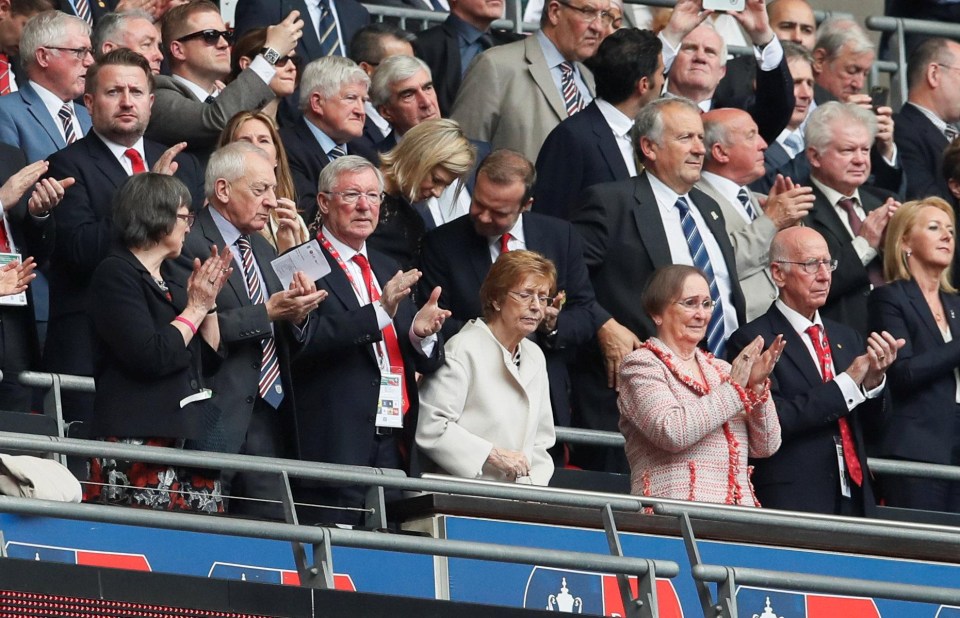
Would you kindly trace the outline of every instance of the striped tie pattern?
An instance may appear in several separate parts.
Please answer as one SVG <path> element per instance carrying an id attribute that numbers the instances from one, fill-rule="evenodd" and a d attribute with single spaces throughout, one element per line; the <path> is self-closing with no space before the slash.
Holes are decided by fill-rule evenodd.
<path id="1" fill-rule="evenodd" d="M 259 381 L 259 396 L 274 408 L 278 407 L 283 398 L 282 386 L 280 380 L 279 363 L 273 336 L 262 340 L 262 358 Z M 244 272 L 248 294 L 252 304 L 261 304 L 265 301 L 260 281 L 254 266 L 254 260 L 249 235 L 241 235 L 236 243 L 239 250 Z"/>
<path id="2" fill-rule="evenodd" d="M 76 11 L 78 16 L 92 26 L 93 24 L 92 14 L 88 0 L 76 0 Z"/>
<path id="3" fill-rule="evenodd" d="M 343 145 L 336 145 L 327 153 L 328 157 L 331 162 L 341 157 L 346 155 L 346 147 Z"/>
<path id="4" fill-rule="evenodd" d="M 584 106 L 580 91 L 576 84 L 574 77 L 574 68 L 572 63 L 566 61 L 560 64 L 561 76 L 561 88 L 565 106 L 569 117 L 582 110 Z"/>
<path id="5" fill-rule="evenodd" d="M 11 93 L 10 72 L 10 65 L 9 58 L 6 54 L 0 53 L 0 96 Z"/>
<path id="6" fill-rule="evenodd" d="M 319 0 L 320 18 L 317 28 L 321 51 L 321 56 L 342 55 L 339 44 L 337 28 L 337 24 L 332 12 L 328 4 L 328 0 Z"/>
<path id="7" fill-rule="evenodd" d="M 67 145 L 74 143 L 77 139 L 73 124 L 73 110 L 69 103 L 65 103 L 58 112 L 58 116 L 63 126 L 65 142 Z"/>
<path id="8" fill-rule="evenodd" d="M 751 201 L 749 193 L 746 188 L 741 188 L 737 196 L 749 218 L 752 221 L 756 219 L 758 215 Z"/>
<path id="9" fill-rule="evenodd" d="M 693 265 L 705 273 L 709 286 L 710 295 L 715 304 L 707 330 L 707 346 L 711 353 L 722 359 L 726 341 L 724 335 L 723 306 L 714 271 L 710 262 L 702 237 L 690 212 L 690 205 L 682 195 L 675 204 L 680 213 L 682 229 L 693 260 Z"/>

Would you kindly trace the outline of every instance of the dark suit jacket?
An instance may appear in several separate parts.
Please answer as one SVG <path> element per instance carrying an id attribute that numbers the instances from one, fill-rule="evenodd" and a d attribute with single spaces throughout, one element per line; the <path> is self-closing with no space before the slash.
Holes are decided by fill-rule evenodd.
<path id="1" fill-rule="evenodd" d="M 50 288 L 50 319 L 44 353 L 44 364 L 52 371 L 89 376 L 93 374 L 93 354 L 87 309 L 91 294 L 90 282 L 96 268 L 113 249 L 112 210 L 112 196 L 130 177 L 101 139 L 92 130 L 86 137 L 50 156 L 48 176 L 55 178 L 75 177 L 77 183 L 66 191 L 64 199 L 52 215 L 56 229 L 56 243 L 49 270 Z M 203 202 L 203 176 L 195 157 L 182 152 L 175 160 L 180 164 L 175 175 L 190 189 L 195 208 Z M 166 150 L 166 146 L 144 140 L 145 164 L 149 169 Z"/>
<path id="2" fill-rule="evenodd" d="M 442 23 L 422 31 L 417 36 L 414 46 L 415 54 L 425 62 L 431 69 L 440 110 L 442 117 L 448 117 L 460 86 L 463 72 L 461 67 L 458 34 L 448 19 Z M 523 36 L 501 29 L 491 29 L 488 33 L 494 46 L 519 40 Z"/>
<path id="3" fill-rule="evenodd" d="M 851 237 L 836 211 L 819 189 L 814 185 L 815 205 L 804 219 L 803 223 L 822 234 L 826 241 L 832 257 L 839 260 L 838 268 L 833 273 L 829 296 L 826 304 L 821 310 L 822 315 L 855 329 L 862 335 L 867 334 L 867 297 L 870 293 L 871 285 L 867 270 L 854 250 Z M 863 209 L 867 213 L 881 206 L 888 195 L 861 187 L 859 191 Z M 882 256 L 878 255 L 874 260 L 882 267 Z"/>
<path id="4" fill-rule="evenodd" d="M 534 192 L 533 211 L 569 220 L 571 209 L 584 189 L 596 184 L 628 179 L 630 175 L 611 128 L 594 100 L 579 113 L 562 121 L 547 137 L 536 161 L 537 180 Z"/>
<path id="5" fill-rule="evenodd" d="M 26 370 L 39 370 L 40 350 L 35 320 L 32 286 L 26 291 L 28 303 L 27 307 L 0 306 L 0 364 L 0 368 L 9 381 L 15 379 L 14 373 Z M 5 213 L 16 249 L 25 259 L 32 255 L 38 264 L 44 265 L 53 249 L 54 237 L 54 225 L 52 215 L 38 220 L 27 212 L 26 202 L 31 191 L 27 189 L 24 198 Z M 17 147 L 0 143 L 0 184 L 4 183 L 27 164 L 23 154 Z M 15 388 L 16 395 L 5 389 L 0 397 L 0 409 L 26 412 L 30 410 L 30 390 Z"/>
<path id="6" fill-rule="evenodd" d="M 793 82 L 785 56 L 775 69 L 768 71 L 756 71 L 756 86 L 724 94 L 715 90 L 711 109 L 726 107 L 734 107 L 747 111 L 757 124 L 760 135 L 769 143 L 775 140 L 788 123 L 792 114 L 795 103 L 793 91 Z M 755 58 L 751 59 L 756 66 Z"/>
<path id="7" fill-rule="evenodd" d="M 781 146 L 774 141 L 765 154 L 765 175 L 749 185 L 751 190 L 766 194 L 773 186 L 778 174 L 791 178 L 796 183 L 809 186 L 811 168 L 805 150 L 791 160 Z M 898 158 L 898 165 L 892 168 L 874 147 L 871 151 L 871 176 L 867 184 L 882 190 L 901 196 L 906 188 L 906 179 L 902 162 L 902 154 Z"/>
<path id="8" fill-rule="evenodd" d="M 639 294 L 656 268 L 672 264 L 672 259 L 658 206 L 645 172 L 636 177 L 625 181 L 595 185 L 587 189 L 572 214 L 571 221 L 584 240 L 584 256 L 599 304 L 643 341 L 656 333 L 656 328 L 639 303 Z M 590 428 L 617 432 L 619 415 L 616 405 L 616 392 L 606 386 L 606 373 L 600 349 L 595 347 L 592 354 L 580 354 L 580 369 L 589 380 L 581 390 L 584 400 L 573 406 L 584 414 L 581 425 Z M 739 323 L 745 322 L 745 302 L 736 276 L 735 259 L 720 207 L 704 193 L 693 188 L 690 194 L 722 252 L 731 280 L 733 302 Z"/>
<path id="9" fill-rule="evenodd" d="M 932 195 L 937 195 L 951 202 L 953 197 L 941 172 L 943 156 L 943 150 L 948 146 L 948 140 L 918 108 L 906 103 L 895 117 L 895 141 L 899 152 L 907 183 L 906 200 L 918 199 Z"/>
<path id="10" fill-rule="evenodd" d="M 429 359 L 415 351 L 408 335 L 417 308 L 409 298 L 402 300 L 393 321 L 404 362 L 404 379 L 411 407 L 405 417 L 402 439 L 396 433 L 381 439 L 376 436 L 375 421 L 381 373 L 371 344 L 382 339 L 373 304 L 360 306 L 353 289 L 343 270 L 325 250 L 332 271 L 317 283 L 317 288 L 328 290 L 329 296 L 311 316 L 311 336 L 293 364 L 293 379 L 297 400 L 296 415 L 300 439 L 299 454 L 303 460 L 355 465 L 396 465 L 400 460 L 398 449 L 402 440 L 408 447 L 412 445 L 417 422 L 418 401 L 415 374 L 435 371 L 444 363 L 443 340 L 440 336 Z M 397 262 L 369 248 L 368 255 L 374 275 L 382 287 L 398 269 Z M 387 451 L 385 461 L 371 455 L 378 450 L 378 444 Z"/>
<path id="11" fill-rule="evenodd" d="M 96 269 L 90 285 L 97 293 L 98 304 L 90 310 L 97 350 L 95 407 L 91 436 L 197 438 L 203 433 L 201 417 L 191 405 L 181 409 L 180 401 L 201 389 L 201 348 L 205 345 L 198 334 L 185 346 L 181 333 L 171 323 L 187 304 L 186 279 L 177 278 L 165 262 L 160 271 L 173 298 L 169 300 L 140 261 L 128 249 L 116 248 Z"/>
<path id="12" fill-rule="evenodd" d="M 932 313 L 916 282 L 899 280 L 874 290 L 869 297 L 870 330 L 886 330 L 897 338 L 904 338 L 907 344 L 897 353 L 897 359 L 887 372 L 888 385 L 893 403 L 881 435 L 879 455 L 948 465 L 952 463 L 952 450 L 955 446 L 956 386 L 954 369 L 960 365 L 960 299 L 954 294 L 941 292 L 940 296 L 953 341 L 945 343 Z"/>
<path id="13" fill-rule="evenodd" d="M 833 381 L 824 383 L 816 365 L 803 341 L 774 304 L 766 314 L 737 330 L 728 342 L 727 355 L 732 359 L 759 334 L 767 343 L 782 333 L 786 342 L 782 357 L 771 374 L 771 389 L 781 426 L 782 444 L 778 452 L 769 458 L 750 461 L 755 466 L 752 480 L 758 500 L 764 507 L 822 513 L 837 513 L 840 493 L 839 474 L 834 436 L 839 436 L 838 419 L 846 416 L 852 430 L 864 475 L 862 492 L 852 485 L 856 505 L 862 504 L 866 515 L 870 515 L 875 503 L 861 424 L 862 419 L 881 414 L 884 406 L 883 397 L 865 401 L 850 414 L 840 389 Z M 830 343 L 835 373 L 839 375 L 865 350 L 864 341 L 855 330 L 824 318 L 824 327 Z"/>
<path id="14" fill-rule="evenodd" d="M 322 56 L 320 44 L 316 26 L 310 22 L 310 15 L 305 0 L 239 0 L 236 5 L 234 24 L 237 35 L 241 36 L 248 31 L 255 28 L 272 26 L 280 22 L 293 10 L 299 11 L 301 17 L 307 23 L 303 30 L 303 35 L 296 48 L 297 56 L 307 63 Z M 358 30 L 370 23 L 369 11 L 355 0 L 334 0 L 341 37 L 346 47 Z"/>
<path id="15" fill-rule="evenodd" d="M 293 126 L 280 130 L 281 140 L 286 151 L 297 197 L 298 207 L 305 222 L 309 225 L 315 219 L 317 211 L 317 190 L 319 175 L 323 168 L 329 163 L 329 159 L 308 127 L 306 118 L 301 117 Z M 378 164 L 377 153 L 365 147 L 361 140 L 355 140 L 347 144 L 347 154 L 356 154 Z"/>
<path id="16" fill-rule="evenodd" d="M 225 452 L 238 452 L 246 436 L 255 402 L 258 396 L 258 384 L 262 355 L 261 341 L 272 334 L 276 344 L 284 395 L 279 411 L 287 448 L 292 449 L 295 442 L 295 427 L 292 418 L 294 392 L 290 376 L 290 361 L 291 349 L 295 344 L 288 324 L 282 322 L 272 323 L 268 317 L 265 304 L 252 305 L 246 290 L 243 271 L 234 264 L 234 271 L 217 297 L 218 317 L 222 346 L 225 350 L 226 358 L 207 382 L 216 394 L 212 400 L 224 414 L 224 426 L 232 430 L 226 437 Z M 214 222 L 208 207 L 199 210 L 192 232 L 187 236 L 181 256 L 173 264 L 181 277 L 189 276 L 195 256 L 203 259 L 210 255 L 210 245 L 216 245 L 222 252 L 225 242 Z M 266 298 L 284 288 L 269 264 L 276 256 L 275 251 L 261 235 L 255 233 L 250 235 L 252 250 L 266 288 Z M 295 456 L 295 451 L 290 450 L 290 456 Z M 231 250 L 237 252 L 235 245 Z"/>
<path id="17" fill-rule="evenodd" d="M 545 352 L 549 374 L 551 397 L 555 423 L 562 426 L 570 426 L 569 379 L 566 364 L 581 346 L 593 338 L 597 330 L 610 316 L 597 304 L 583 259 L 580 238 L 569 223 L 534 213 L 523 214 L 523 232 L 527 248 L 542 254 L 553 262 L 557 269 L 557 290 L 566 290 L 567 300 L 558 318 L 556 336 L 550 339 L 538 331 L 533 338 Z M 453 316 L 445 321 L 443 332 L 446 340 L 457 333 L 467 321 L 482 315 L 479 293 L 480 287 L 492 265 L 487 240 L 475 232 L 470 216 L 462 216 L 426 234 L 420 266 L 422 273 L 419 298 L 426 299 L 434 287 L 439 285 L 442 289 L 440 304 L 453 312 Z"/>

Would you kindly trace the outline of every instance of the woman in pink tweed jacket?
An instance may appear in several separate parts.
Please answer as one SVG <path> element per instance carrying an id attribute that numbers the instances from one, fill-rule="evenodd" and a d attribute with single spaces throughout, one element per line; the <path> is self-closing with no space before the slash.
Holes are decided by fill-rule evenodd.
<path id="1" fill-rule="evenodd" d="M 759 506 L 749 480 L 748 457 L 767 457 L 775 453 L 781 444 L 780 425 L 769 390 L 769 376 L 785 344 L 779 336 L 764 353 L 762 339 L 758 337 L 730 365 L 697 347 L 706 335 L 714 304 L 703 272 L 690 266 L 674 265 L 656 270 L 643 294 L 642 303 L 657 327 L 657 334 L 624 359 L 620 367 L 619 426 L 626 439 L 626 453 L 631 466 L 632 494 L 707 502 Z"/>

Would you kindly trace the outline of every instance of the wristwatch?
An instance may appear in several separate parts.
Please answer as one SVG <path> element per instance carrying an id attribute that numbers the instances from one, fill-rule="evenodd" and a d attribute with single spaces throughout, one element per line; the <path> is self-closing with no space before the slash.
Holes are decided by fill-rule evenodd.
<path id="1" fill-rule="evenodd" d="M 280 58 L 280 53 L 276 50 L 272 48 L 266 47 L 261 50 L 261 54 L 264 58 L 271 66 L 275 65 Z"/>

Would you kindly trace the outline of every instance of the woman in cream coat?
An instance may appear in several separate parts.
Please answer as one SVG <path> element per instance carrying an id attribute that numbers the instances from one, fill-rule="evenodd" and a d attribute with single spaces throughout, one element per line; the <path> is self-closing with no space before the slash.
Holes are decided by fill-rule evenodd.
<path id="1" fill-rule="evenodd" d="M 420 390 L 420 409 L 416 440 L 418 448 L 444 472 L 461 477 L 546 485 L 553 474 L 553 462 L 547 450 L 556 443 L 545 360 L 540 348 L 526 337 L 537 329 L 553 302 L 550 296 L 555 290 L 556 270 L 550 261 L 535 252 L 511 251 L 501 255 L 488 273 L 480 291 L 484 317 L 469 322 L 445 345 L 446 363 L 439 371 L 425 378 Z"/>

